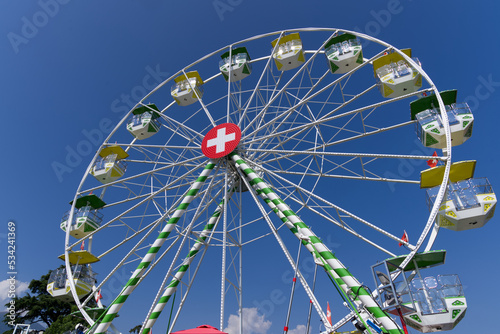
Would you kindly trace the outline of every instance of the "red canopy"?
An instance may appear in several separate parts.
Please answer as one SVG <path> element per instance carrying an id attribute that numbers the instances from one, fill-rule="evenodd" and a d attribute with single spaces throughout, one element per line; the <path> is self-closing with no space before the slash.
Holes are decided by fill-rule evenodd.
<path id="1" fill-rule="evenodd" d="M 202 325 L 195 328 L 173 332 L 170 334 L 229 334 L 224 332 L 218 330 L 218 329 L 213 327 L 209 325 Z"/>

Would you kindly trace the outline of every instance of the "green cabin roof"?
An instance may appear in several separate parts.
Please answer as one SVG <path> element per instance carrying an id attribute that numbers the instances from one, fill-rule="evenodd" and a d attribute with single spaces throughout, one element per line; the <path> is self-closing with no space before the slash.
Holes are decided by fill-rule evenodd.
<path id="1" fill-rule="evenodd" d="M 159 110 L 155 104 L 150 104 L 136 108 L 131 112 L 135 115 L 137 115 L 142 114 L 148 111 L 150 112 L 153 111 L 152 116 L 153 119 L 160 117 Z"/>
<path id="2" fill-rule="evenodd" d="M 433 94 L 428 96 L 424 97 L 410 103 L 411 115 L 411 119 L 414 120 L 417 114 L 425 110 L 431 109 L 433 106 L 438 107 L 437 95 Z M 440 95 L 443 101 L 444 105 L 450 105 L 456 103 L 457 95 L 457 90 L 449 90 L 447 91 L 440 92 Z"/>
<path id="3" fill-rule="evenodd" d="M 332 38 L 325 44 L 325 49 L 326 49 L 332 45 L 334 44 L 341 43 L 348 40 L 352 40 L 357 38 L 356 36 L 351 34 L 346 33 Z"/>
<path id="4" fill-rule="evenodd" d="M 106 204 L 105 202 L 101 200 L 98 196 L 91 194 L 93 195 L 88 195 L 80 197 L 76 200 L 76 202 L 75 207 L 79 209 L 80 208 L 89 205 L 93 208 L 95 209 L 99 209 L 105 206 Z M 73 202 L 73 201 L 69 202 L 72 206 Z"/>
<path id="5" fill-rule="evenodd" d="M 412 260 L 408 263 L 404 269 L 404 271 L 410 271 L 415 270 L 415 260 L 419 269 L 423 269 L 433 267 L 439 265 L 444 264 L 446 255 L 446 250 L 437 250 L 435 251 L 431 251 L 420 253 L 415 254 Z M 396 257 L 390 258 L 386 260 L 390 272 L 396 271 L 402 263 L 407 256 L 408 255 L 404 255 Z"/>
<path id="6" fill-rule="evenodd" d="M 234 48 L 231 53 L 233 56 L 240 53 L 245 53 L 247 56 L 249 61 L 250 60 L 251 60 L 249 53 L 247 51 L 246 47 L 237 47 L 239 48 Z M 221 59 L 225 59 L 225 58 L 229 57 L 229 51 L 227 51 L 221 55 Z"/>

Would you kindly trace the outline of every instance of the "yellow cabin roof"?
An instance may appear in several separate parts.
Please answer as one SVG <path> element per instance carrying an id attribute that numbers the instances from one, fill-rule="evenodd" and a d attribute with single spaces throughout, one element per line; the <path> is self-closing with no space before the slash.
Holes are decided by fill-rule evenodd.
<path id="1" fill-rule="evenodd" d="M 385 65 L 387 65 L 391 63 L 391 62 L 395 63 L 399 61 L 405 59 L 398 53 L 395 52 L 388 54 L 374 60 L 373 62 L 373 66 L 375 75 L 376 75 L 376 70 Z M 402 49 L 401 51 L 409 57 L 411 58 L 412 56 L 411 49 Z"/>
<path id="2" fill-rule="evenodd" d="M 196 78 L 201 86 L 204 83 L 199 74 L 197 71 L 189 71 L 191 72 L 187 72 L 186 75 L 183 74 L 175 78 L 174 81 L 177 83 L 179 83 L 185 80 L 187 80 L 186 77 L 187 75 L 187 78 Z"/>
<path id="3" fill-rule="evenodd" d="M 106 147 L 101 150 L 99 154 L 103 158 L 111 154 L 117 154 L 118 158 L 119 159 L 123 159 L 128 157 L 129 156 L 120 146 L 114 145 L 112 146 Z"/>
<path id="4" fill-rule="evenodd" d="M 271 42 L 273 47 L 274 48 L 279 39 L 279 45 L 280 45 L 293 40 L 301 40 L 300 37 L 299 33 L 291 33 L 293 34 L 286 35 Z"/>
<path id="5" fill-rule="evenodd" d="M 71 251 L 69 254 L 69 262 L 72 264 L 85 264 L 94 263 L 99 261 L 101 260 L 86 250 L 81 250 L 79 251 Z M 65 261 L 65 254 L 61 254 L 58 258 L 64 261 Z"/>
<path id="6" fill-rule="evenodd" d="M 473 177 L 476 163 L 476 161 L 463 161 L 454 163 L 451 165 L 449 178 L 450 182 L 457 182 L 463 180 L 468 179 Z M 421 173 L 420 188 L 430 188 L 435 187 L 441 184 L 444 176 L 445 165 L 432 168 L 422 171 Z"/>

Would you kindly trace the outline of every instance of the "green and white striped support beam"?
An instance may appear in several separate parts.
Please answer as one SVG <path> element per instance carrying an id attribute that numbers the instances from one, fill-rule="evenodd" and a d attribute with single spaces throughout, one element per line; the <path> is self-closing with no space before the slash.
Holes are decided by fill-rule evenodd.
<path id="1" fill-rule="evenodd" d="M 300 234 L 298 230 L 278 208 L 269 198 L 262 190 L 256 187 L 254 183 L 250 183 L 254 188 L 256 192 L 263 200 L 272 210 L 279 218 L 302 243 L 311 254 L 316 258 L 321 259 L 321 256 L 316 250 L 313 246 L 310 241 L 304 240 L 302 235 Z M 334 271 L 333 274 L 334 278 L 338 286 L 346 285 L 341 279 Z M 319 317 L 324 317 L 323 321 L 326 327 L 328 323 L 325 313 Z M 320 306 L 318 305 L 319 309 L 316 310 L 323 313 Z M 239 168 L 239 164 L 236 162 L 235 164 L 237 168 Z M 347 286 L 343 288 L 347 290 Z M 271 188 L 271 192 L 275 193 L 274 192 Z M 322 261 L 324 266 L 325 261 Z M 358 300 L 358 307 L 360 304 Z"/>
<path id="2" fill-rule="evenodd" d="M 316 258 L 320 259 L 321 255 L 315 249 L 310 241 L 304 240 L 304 236 L 299 233 L 299 231 L 288 219 L 278 208 L 274 202 L 270 200 L 266 193 L 258 187 L 255 186 L 255 183 L 249 183 L 254 186 L 254 188 L 257 193 L 270 208 L 277 214 L 280 219 L 290 230 L 297 238 L 302 240 L 302 243 L 312 255 Z M 347 292 L 348 288 L 342 279 L 333 271 L 333 277 L 339 286 L 341 286 Z M 284 202 L 280 200 L 278 201 L 274 201 L 278 204 Z M 236 162 L 235 164 L 237 168 L 239 168 L 239 164 Z M 267 188 L 271 191 L 269 192 L 275 193 L 271 188 Z M 360 305 L 359 300 L 356 304 Z"/>
<path id="3" fill-rule="evenodd" d="M 189 253 L 176 273 L 171 281 L 149 317 L 143 330 L 142 329 L 142 334 L 148 334 L 150 330 L 153 326 L 169 300 L 176 290 L 184 275 L 197 254 L 204 244 L 205 241 L 212 231 L 220 219 L 224 206 L 224 200 L 222 200 L 200 234 L 197 240 L 190 250 Z M 231 193 L 227 196 L 230 197 Z"/>
<path id="4" fill-rule="evenodd" d="M 302 240 L 302 244 L 308 249 L 310 253 L 319 258 L 322 256 L 317 252 L 309 241 L 303 239 L 303 236 L 300 235 L 298 230 L 278 208 L 268 196 L 260 189 L 256 189 L 257 194 L 261 197 L 266 204 L 277 214 L 280 219 L 290 230 L 296 237 Z M 344 283 L 342 281 L 338 283 Z"/>
<path id="5" fill-rule="evenodd" d="M 308 240 L 324 261 L 324 268 L 334 279 L 339 278 L 342 282 L 341 287 L 348 296 L 355 297 L 354 301 L 360 303 L 384 328 L 389 334 L 403 334 L 394 321 L 383 311 L 370 294 L 335 256 L 323 243 L 295 213 L 287 204 L 283 202 L 275 192 L 268 186 L 266 182 L 257 175 L 245 162 L 239 155 L 233 152 L 229 156 L 235 164 L 246 176 L 249 180 L 251 185 L 263 192 L 276 207 L 293 225 L 297 231 L 290 229 L 300 240 Z"/>
<path id="6" fill-rule="evenodd" d="M 205 167 L 201 174 L 194 183 L 193 183 L 181 202 L 151 247 L 118 296 L 108 308 L 102 318 L 94 332 L 90 328 L 89 332 L 97 334 L 105 334 L 108 328 L 129 296 L 136 287 L 138 282 L 164 243 L 175 226 L 194 198 L 212 171 L 215 166 L 215 162 L 211 159 Z"/>

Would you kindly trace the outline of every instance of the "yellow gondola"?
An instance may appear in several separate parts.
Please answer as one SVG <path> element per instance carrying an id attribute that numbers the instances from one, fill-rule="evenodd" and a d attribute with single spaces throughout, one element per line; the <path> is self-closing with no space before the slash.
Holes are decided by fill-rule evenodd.
<path id="1" fill-rule="evenodd" d="M 373 61 L 374 73 L 382 96 L 386 98 L 394 98 L 417 91 L 422 85 L 422 75 L 414 68 L 398 53 L 389 53 Z M 411 49 L 403 49 L 402 52 L 406 55 L 411 58 Z M 417 58 L 412 59 L 420 66 L 420 64 Z"/>
<path id="2" fill-rule="evenodd" d="M 192 71 L 187 73 L 179 76 L 174 79 L 175 83 L 171 89 L 171 95 L 180 106 L 187 106 L 197 101 L 203 96 L 203 88 L 202 86 L 204 83 L 197 71 Z"/>
<path id="3" fill-rule="evenodd" d="M 493 217 L 496 206 L 496 196 L 489 182 L 486 178 L 474 178 L 474 173 L 476 161 L 461 161 L 453 164 L 450 169 L 449 183 L 447 187 L 446 197 L 440 206 L 436 220 L 438 226 L 457 231 L 472 229 L 482 227 Z M 430 210 L 433 206 L 439 190 L 439 186 L 443 178 L 445 165 L 421 171 L 421 188 L 427 188 L 427 203 Z"/>
<path id="4" fill-rule="evenodd" d="M 67 277 L 66 268 L 62 267 L 52 271 L 47 284 L 47 290 L 51 296 L 61 300 L 69 302 L 73 301 L 73 297 L 70 288 L 70 283 Z M 88 266 L 79 264 L 80 265 L 72 265 L 71 268 L 73 275 L 73 279 L 78 297 L 82 298 L 91 292 L 96 282 L 95 275 Z"/>
<path id="5" fill-rule="evenodd" d="M 272 56 L 279 71 L 285 71 L 293 69 L 299 66 L 305 62 L 305 58 L 301 39 L 299 33 L 294 33 L 287 35 L 285 35 L 273 41 L 272 44 L 274 51 Z"/>
<path id="6" fill-rule="evenodd" d="M 96 161 L 89 173 L 102 183 L 105 184 L 112 182 L 118 179 L 123 176 L 126 170 L 127 165 L 122 159 L 128 158 L 128 154 L 119 146 L 114 145 L 114 146 L 105 147 L 100 151 L 99 156 L 100 156 Z"/>

